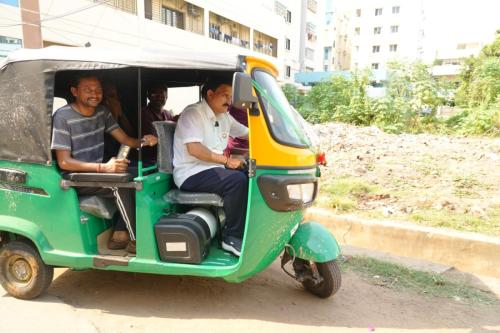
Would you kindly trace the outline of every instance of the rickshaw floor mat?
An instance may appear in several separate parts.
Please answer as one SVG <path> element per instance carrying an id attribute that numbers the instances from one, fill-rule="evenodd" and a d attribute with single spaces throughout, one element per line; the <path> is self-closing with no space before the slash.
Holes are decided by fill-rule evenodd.
<path id="1" fill-rule="evenodd" d="M 98 254 L 103 256 L 126 257 L 131 257 L 129 256 L 135 257 L 135 255 L 129 253 L 124 249 L 115 250 L 109 249 L 107 245 L 113 231 L 113 228 L 109 228 L 97 236 L 97 250 Z"/>

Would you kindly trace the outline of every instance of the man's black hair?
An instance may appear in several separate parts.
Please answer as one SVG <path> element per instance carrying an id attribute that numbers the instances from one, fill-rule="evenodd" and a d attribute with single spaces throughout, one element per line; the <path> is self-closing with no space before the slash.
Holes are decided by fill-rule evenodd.
<path id="1" fill-rule="evenodd" d="M 70 87 L 74 87 L 77 88 L 81 80 L 85 78 L 89 78 L 94 77 L 98 79 L 98 80 L 102 82 L 102 81 L 98 74 L 94 72 L 90 71 L 82 71 L 78 72 L 71 78 L 70 83 Z"/>
<path id="2" fill-rule="evenodd" d="M 227 85 L 232 86 L 232 79 L 228 77 L 218 76 L 212 76 L 207 79 L 202 88 L 202 94 L 203 98 L 206 98 L 208 90 L 216 91 L 219 86 L 223 85 Z"/>
<path id="3" fill-rule="evenodd" d="M 161 89 L 164 91 L 168 91 L 168 86 L 164 83 L 156 81 L 151 83 L 147 86 L 146 91 L 147 96 L 149 96 L 153 90 L 157 89 Z"/>

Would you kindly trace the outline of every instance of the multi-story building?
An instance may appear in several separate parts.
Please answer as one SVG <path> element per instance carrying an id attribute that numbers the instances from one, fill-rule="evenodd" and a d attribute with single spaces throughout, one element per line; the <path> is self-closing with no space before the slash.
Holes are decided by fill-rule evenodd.
<path id="1" fill-rule="evenodd" d="M 350 69 L 359 68 L 385 69 L 388 62 L 395 59 L 411 61 L 422 58 L 424 30 L 423 24 L 425 15 L 422 1 L 382 0 L 367 1 L 356 0 L 351 2 L 339 13 L 349 19 L 347 38 L 350 43 L 351 62 Z"/>
<path id="2" fill-rule="evenodd" d="M 448 66 L 452 61 L 456 71 L 462 58 L 478 54 L 482 46 L 493 40 L 495 31 L 499 28 L 498 21 L 498 13 L 500 9 L 500 3 L 496 1 L 480 0 L 456 2 L 451 6 L 449 1 L 419 0 L 406 1 L 400 0 L 336 0 L 334 12 L 336 43 L 334 52 L 336 60 L 342 62 L 334 69 L 343 69 L 368 68 L 384 70 L 391 60 L 408 61 L 420 60 L 428 64 L 441 63 Z"/>

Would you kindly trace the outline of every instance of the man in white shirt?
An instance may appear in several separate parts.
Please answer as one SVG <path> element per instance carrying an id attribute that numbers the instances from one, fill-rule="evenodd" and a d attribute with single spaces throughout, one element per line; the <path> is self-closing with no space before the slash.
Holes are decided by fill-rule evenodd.
<path id="1" fill-rule="evenodd" d="M 176 185 L 183 191 L 216 193 L 224 199 L 224 210 L 226 218 L 226 225 L 223 234 L 222 248 L 240 257 L 243 233 L 245 225 L 248 185 L 248 178 L 241 170 L 244 162 L 238 159 L 224 156 L 223 152 L 227 145 L 229 137 L 248 137 L 248 128 L 237 122 L 228 112 L 228 108 L 231 103 L 232 95 L 231 83 L 221 78 L 210 78 L 202 90 L 203 101 L 187 106 L 182 113 L 178 121 L 174 137 L 174 169 L 173 174 Z"/>

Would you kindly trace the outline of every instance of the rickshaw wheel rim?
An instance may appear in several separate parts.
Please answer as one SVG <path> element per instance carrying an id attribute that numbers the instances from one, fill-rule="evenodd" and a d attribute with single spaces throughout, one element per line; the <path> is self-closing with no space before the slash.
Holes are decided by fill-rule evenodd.
<path id="1" fill-rule="evenodd" d="M 19 256 L 15 256 L 9 259 L 7 274 L 9 279 L 14 283 L 21 285 L 25 285 L 29 284 L 33 277 L 33 270 L 30 264 L 26 258 Z"/>

